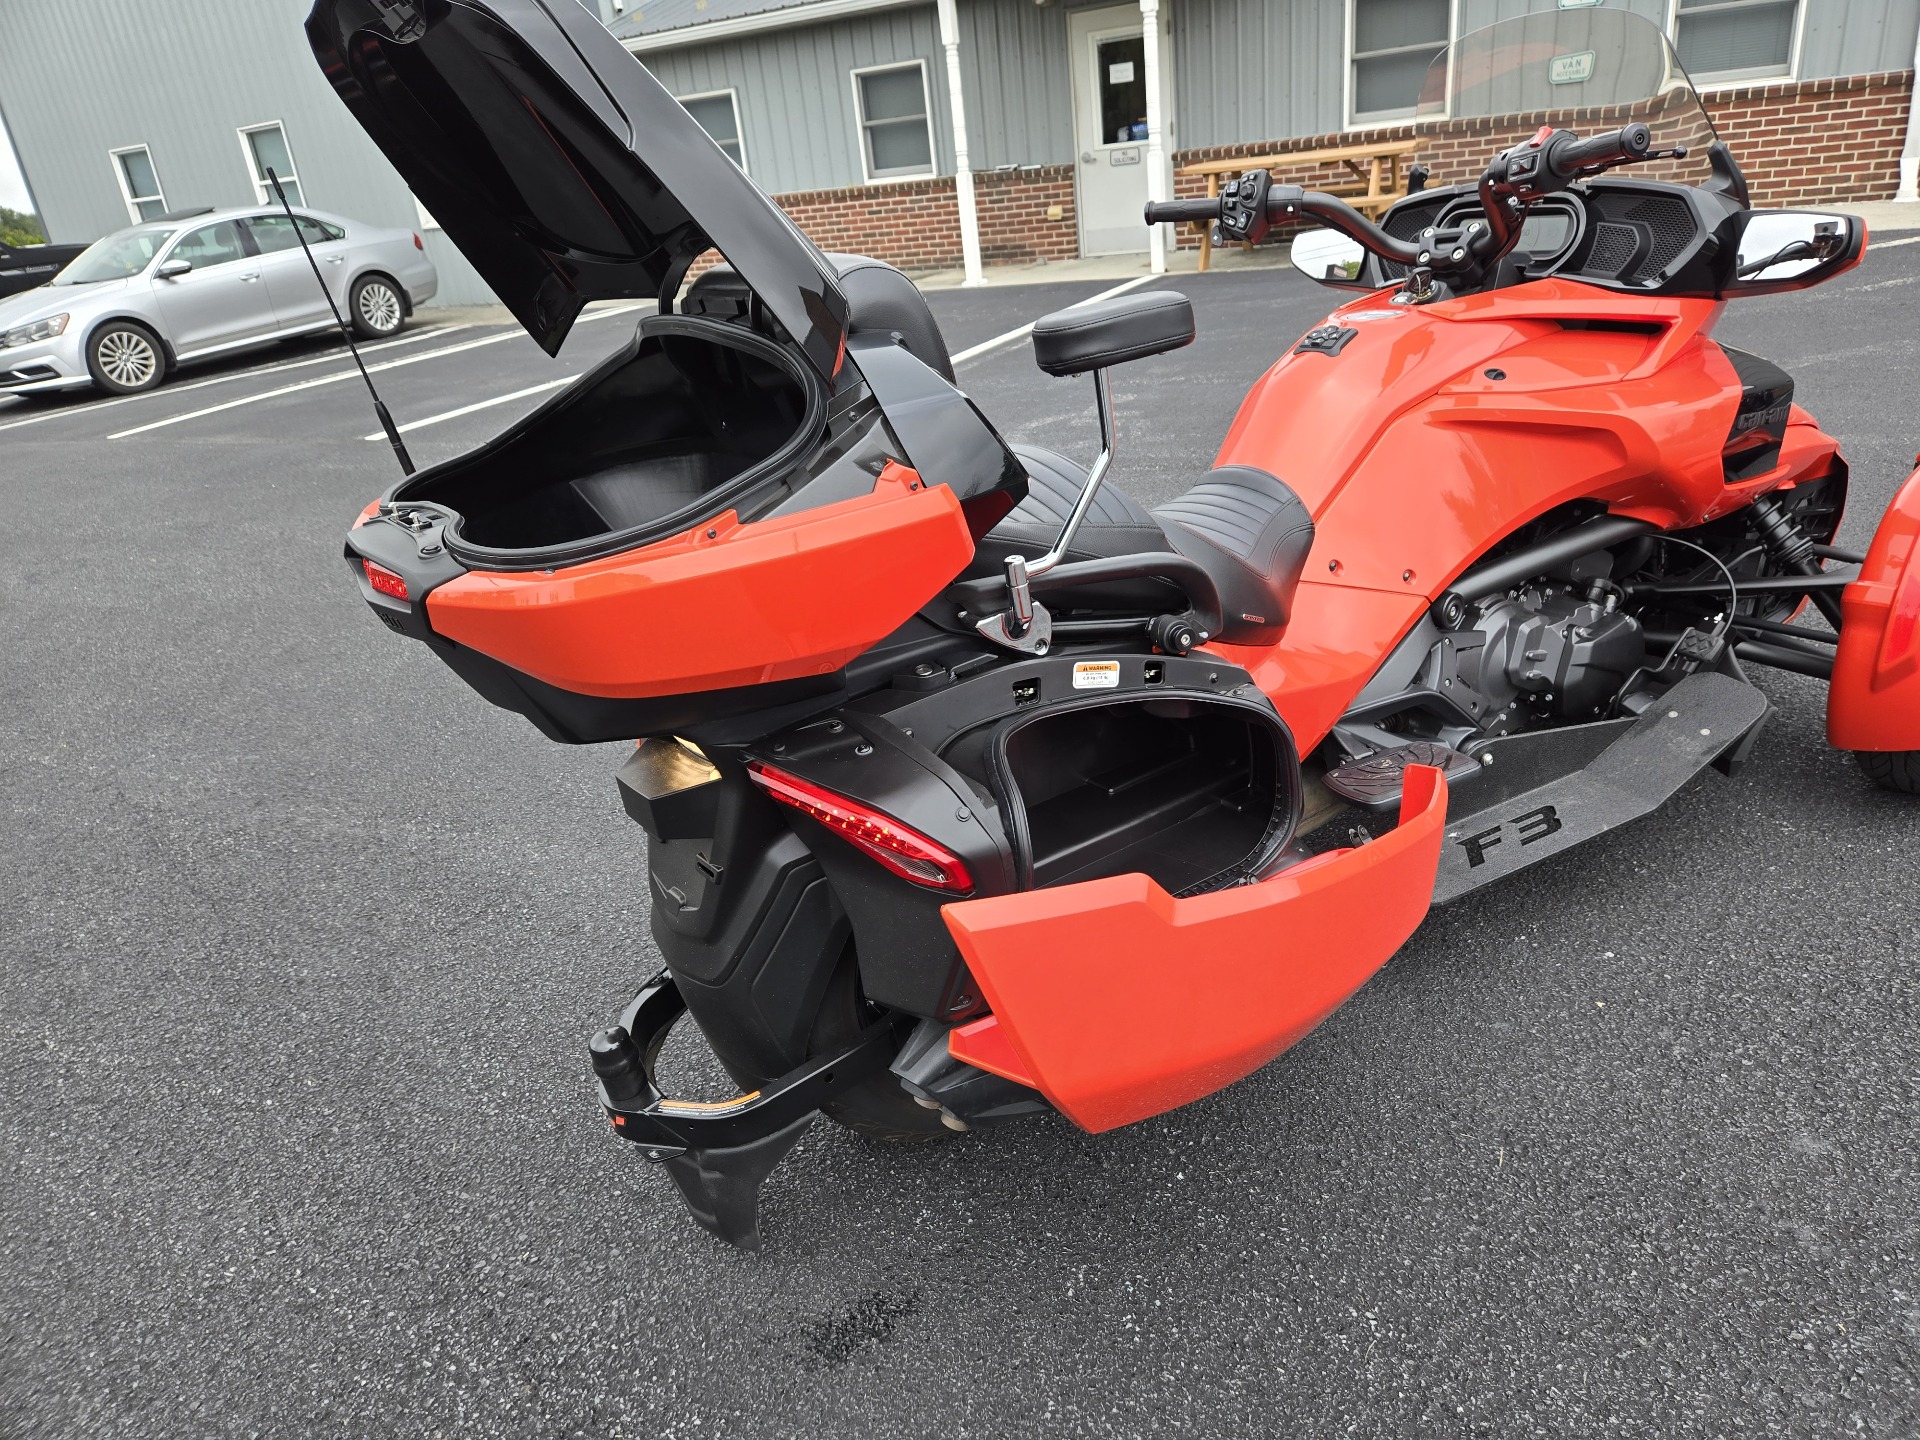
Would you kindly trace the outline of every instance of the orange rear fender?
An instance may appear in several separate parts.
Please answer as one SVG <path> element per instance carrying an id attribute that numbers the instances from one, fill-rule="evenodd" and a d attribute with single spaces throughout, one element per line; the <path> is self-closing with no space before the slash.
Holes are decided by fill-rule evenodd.
<path id="1" fill-rule="evenodd" d="M 1828 738 L 1837 749 L 1878 752 L 1920 750 L 1920 472 L 1919 468 L 1906 481 L 1881 522 L 1858 578 L 1842 594 L 1842 624 L 1828 700 Z"/>

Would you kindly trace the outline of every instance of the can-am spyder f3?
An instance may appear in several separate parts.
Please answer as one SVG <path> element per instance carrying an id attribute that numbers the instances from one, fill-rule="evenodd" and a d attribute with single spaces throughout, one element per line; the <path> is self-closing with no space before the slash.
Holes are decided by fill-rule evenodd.
<path id="1" fill-rule="evenodd" d="M 894 268 L 817 250 L 575 0 L 318 0 L 307 29 L 330 83 L 497 294 L 550 353 L 590 299 L 659 298 L 627 346 L 491 442 L 394 485 L 350 530 L 345 554 L 375 615 L 557 742 L 640 741 L 617 775 L 624 806 L 647 833 L 652 930 L 667 965 L 590 1048 L 613 1130 L 669 1169 L 698 1221 L 732 1242 L 756 1245 L 759 1184 L 818 1113 L 873 1136 L 911 1141 L 1054 1109 L 1091 1132 L 1157 1115 L 1226 1086 L 1287 1050 L 1385 963 L 1429 910 L 1654 809 L 1705 768 L 1743 760 L 1769 707 L 1746 668 L 1769 665 L 1830 680 L 1830 736 L 1887 786 L 1920 784 L 1920 479 L 1908 480 L 1864 557 L 1833 548 L 1849 471 L 1776 366 L 1709 338 L 1725 301 L 1816 284 L 1857 264 L 1866 236 L 1857 218 L 1751 210 L 1744 181 L 1658 30 L 1618 11 L 1560 10 L 1473 33 L 1436 62 L 1428 96 L 1468 181 L 1414 192 L 1372 223 L 1339 199 L 1247 173 L 1217 198 L 1150 206 L 1150 222 L 1206 220 L 1229 242 L 1313 218 L 1295 253 L 1329 283 L 1364 292 L 1286 350 L 1246 397 L 1209 474 L 1152 513 L 1102 482 L 1113 455 L 1109 368 L 1194 339 L 1186 298 L 1145 292 L 1042 318 L 1032 346 L 1047 374 L 1092 376 L 1105 450 L 1089 469 L 1045 449 L 1010 447 L 962 392 L 924 299 Z M 653 1061 L 686 1012 L 744 1092 L 720 1103 L 664 1096 Z M 684 281 L 710 247 L 729 262 Z M 1584 134 L 1552 124 L 1574 105 Z"/>

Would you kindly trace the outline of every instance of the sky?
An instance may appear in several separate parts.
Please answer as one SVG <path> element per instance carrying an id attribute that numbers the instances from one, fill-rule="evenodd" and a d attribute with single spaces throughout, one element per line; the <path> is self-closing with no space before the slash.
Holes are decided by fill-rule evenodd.
<path id="1" fill-rule="evenodd" d="M 18 167 L 11 143 L 4 126 L 4 121 L 0 121 L 0 207 L 24 212 L 29 209 L 27 189 Z"/>

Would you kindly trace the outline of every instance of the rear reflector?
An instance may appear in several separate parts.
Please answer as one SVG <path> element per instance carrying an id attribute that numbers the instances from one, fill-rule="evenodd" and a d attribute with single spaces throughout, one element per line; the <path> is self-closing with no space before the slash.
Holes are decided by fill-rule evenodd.
<path id="1" fill-rule="evenodd" d="M 412 238 L 417 251 L 424 251 L 424 246 L 422 238 L 416 231 Z"/>
<path id="2" fill-rule="evenodd" d="M 958 856 L 894 819 L 857 802 L 755 761 L 748 764 L 749 777 L 774 800 L 811 817 L 857 847 L 896 875 L 920 885 L 961 894 L 971 893 L 973 885 L 969 870 Z"/>
<path id="3" fill-rule="evenodd" d="M 369 584 L 377 592 L 402 601 L 409 601 L 410 597 L 405 580 L 399 575 L 376 564 L 370 560 L 363 559 L 363 565 Z"/>

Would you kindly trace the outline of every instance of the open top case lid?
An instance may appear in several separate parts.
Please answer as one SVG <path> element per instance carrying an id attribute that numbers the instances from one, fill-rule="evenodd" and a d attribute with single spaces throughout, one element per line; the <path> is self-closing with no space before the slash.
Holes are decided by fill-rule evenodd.
<path id="1" fill-rule="evenodd" d="M 844 360 L 848 309 L 831 264 L 578 0 L 318 0 L 306 23 L 310 42 L 330 83 L 439 224 L 533 337 L 551 354 L 557 352 L 581 309 L 592 299 L 657 297 L 669 306 L 694 258 L 712 247 L 722 252 L 823 377 L 832 380 Z"/>

